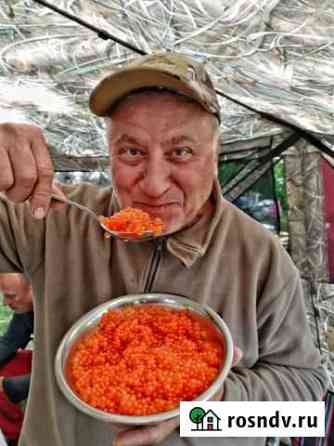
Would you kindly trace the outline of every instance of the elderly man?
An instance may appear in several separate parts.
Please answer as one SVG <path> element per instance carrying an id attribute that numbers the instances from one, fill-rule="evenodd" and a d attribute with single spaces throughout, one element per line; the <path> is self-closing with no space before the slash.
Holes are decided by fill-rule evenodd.
<path id="1" fill-rule="evenodd" d="M 227 378 L 222 396 L 223 400 L 318 400 L 324 395 L 326 379 L 306 321 L 301 284 L 297 270 L 277 239 L 257 223 L 222 198 L 217 178 L 217 147 L 220 116 L 218 102 L 210 79 L 202 66 L 185 57 L 170 53 L 139 58 L 135 63 L 104 78 L 93 91 L 90 100 L 91 111 L 106 120 L 114 190 L 85 185 L 63 188 L 67 197 L 91 208 L 99 215 L 109 215 L 126 206 L 139 208 L 161 218 L 167 226 L 162 237 L 154 241 L 131 243 L 104 238 L 101 228 L 91 216 L 72 206 L 55 210 L 51 201 L 53 169 L 45 140 L 40 129 L 32 126 L 7 124 L 0 126 L 0 189 L 6 197 L 0 204 L 0 270 L 5 271 L 23 271 L 30 277 L 34 289 L 36 314 L 34 372 L 26 420 L 20 446 L 82 446 L 201 445 L 262 445 L 265 439 L 183 439 L 179 437 L 177 419 L 157 426 L 124 431 L 114 436 L 111 432 L 114 427 L 96 421 L 74 409 L 60 393 L 55 382 L 53 364 L 56 350 L 63 335 L 79 317 L 102 302 L 130 293 L 157 292 L 179 294 L 209 305 L 222 315 L 230 328 L 235 343 L 243 352 L 243 357 Z"/>
<path id="2" fill-rule="evenodd" d="M 32 288 L 30 284 L 22 274 L 14 273 L 0 274 L 0 292 L 3 296 L 3 303 L 11 308 L 14 312 L 6 332 L 0 338 L 0 427 L 10 444 L 16 444 L 19 437 L 23 419 L 23 413 L 20 407 L 15 404 L 27 399 L 30 383 L 30 376 L 32 353 L 31 351 L 19 351 L 25 348 L 31 339 L 33 332 L 33 301 Z"/>
<path id="3" fill-rule="evenodd" d="M 18 350 L 25 348 L 31 339 L 33 332 L 33 322 L 34 318 L 33 311 L 33 298 L 31 285 L 22 274 L 12 273 L 0 274 L 0 291 L 3 295 L 3 303 L 11 308 L 14 313 L 5 334 L 0 337 L 0 367 L 3 367 L 9 361 L 14 358 Z M 30 374 L 11 378 L 4 378 L 0 376 L 0 390 L 3 391 L 11 402 L 16 403 L 26 399 L 29 391 L 30 378 Z"/>

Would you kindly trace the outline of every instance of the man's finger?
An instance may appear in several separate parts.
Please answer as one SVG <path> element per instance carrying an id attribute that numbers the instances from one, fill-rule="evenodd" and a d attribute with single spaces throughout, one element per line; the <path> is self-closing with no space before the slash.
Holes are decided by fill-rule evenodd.
<path id="1" fill-rule="evenodd" d="M 133 426 L 129 425 L 113 423 L 111 423 L 109 424 L 113 433 L 117 434 L 124 431 L 127 431 L 134 428 Z"/>
<path id="2" fill-rule="evenodd" d="M 161 442 L 176 429 L 179 425 L 179 418 L 174 418 L 174 419 L 163 422 L 155 426 L 134 429 L 122 432 L 118 434 L 112 446 L 150 446 L 157 445 Z"/>
<path id="3" fill-rule="evenodd" d="M 11 169 L 13 176 L 13 185 L 5 191 L 7 197 L 12 201 L 18 203 L 23 202 L 28 199 L 34 188 L 37 178 L 37 173 L 36 164 L 29 145 L 23 141 L 18 140 L 17 145 L 6 152 L 11 165 Z"/>
<path id="4" fill-rule="evenodd" d="M 221 401 L 224 393 L 224 388 L 220 389 L 211 399 L 211 401 Z"/>
<path id="5" fill-rule="evenodd" d="M 236 366 L 240 361 L 243 355 L 243 353 L 241 349 L 240 349 L 236 346 L 234 346 L 233 356 L 232 363 L 232 367 Z"/>
<path id="6" fill-rule="evenodd" d="M 8 156 L 7 151 L 6 151 L 0 147 L 0 192 L 4 192 L 11 188 L 13 186 L 14 182 L 14 178 L 10 161 Z"/>
<path id="7" fill-rule="evenodd" d="M 46 141 L 42 135 L 38 135 L 40 136 L 33 141 L 32 150 L 35 159 L 37 170 L 37 182 L 33 191 L 30 199 L 33 215 L 37 218 L 44 218 L 48 212 L 52 190 L 52 186 L 54 170 L 49 153 Z"/>
<path id="8" fill-rule="evenodd" d="M 144 446 L 153 445 L 154 433 L 153 429 L 156 429 L 153 427 L 148 428 L 138 428 L 121 432 L 119 433 L 114 441 L 113 446 Z"/>

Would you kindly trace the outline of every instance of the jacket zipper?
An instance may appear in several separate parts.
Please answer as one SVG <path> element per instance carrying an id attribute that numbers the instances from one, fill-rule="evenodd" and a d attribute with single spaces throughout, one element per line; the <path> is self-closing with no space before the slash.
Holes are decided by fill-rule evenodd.
<path id="1" fill-rule="evenodd" d="M 149 271 L 145 285 L 144 290 L 145 294 L 151 292 L 156 276 L 160 263 L 162 255 L 162 253 L 165 241 L 164 239 L 158 239 L 160 240 L 156 241 L 153 255 Z"/>

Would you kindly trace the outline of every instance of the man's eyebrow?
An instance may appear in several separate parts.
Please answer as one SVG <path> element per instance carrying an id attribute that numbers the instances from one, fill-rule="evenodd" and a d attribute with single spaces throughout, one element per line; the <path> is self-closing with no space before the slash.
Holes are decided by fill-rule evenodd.
<path id="1" fill-rule="evenodd" d="M 182 135 L 178 135 L 180 136 L 174 136 L 165 140 L 162 144 L 162 146 L 168 146 L 181 144 L 188 143 L 196 144 L 197 143 L 195 139 L 194 139 L 190 136 Z M 121 144 L 123 143 L 132 144 L 136 146 L 144 146 L 145 144 L 141 141 L 132 136 L 125 134 L 123 134 L 119 137 L 111 141 L 115 144 Z"/>
<path id="2" fill-rule="evenodd" d="M 137 146 L 142 146 L 144 145 L 143 142 L 142 142 L 138 140 L 134 137 L 130 136 L 126 134 L 122 134 L 120 137 L 116 138 L 113 141 L 114 145 L 115 143 L 119 144 L 122 143 L 126 143 L 133 144 Z"/>
<path id="3" fill-rule="evenodd" d="M 189 136 L 183 135 L 179 135 L 181 136 L 174 136 L 166 140 L 162 143 L 163 146 L 176 145 L 184 143 L 189 143 L 196 144 L 196 140 Z"/>

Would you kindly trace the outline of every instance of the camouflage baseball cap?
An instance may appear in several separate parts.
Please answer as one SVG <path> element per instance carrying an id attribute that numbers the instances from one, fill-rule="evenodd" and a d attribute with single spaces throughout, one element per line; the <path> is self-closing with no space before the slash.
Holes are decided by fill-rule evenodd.
<path id="1" fill-rule="evenodd" d="M 137 58 L 135 62 L 131 63 L 124 68 L 118 70 L 104 77 L 97 85 L 91 93 L 89 103 L 91 111 L 98 116 L 107 116 L 115 104 L 123 98 L 133 92 L 144 89 L 155 88 L 167 89 L 190 98 L 197 102 L 205 109 L 216 116 L 220 123 L 220 110 L 217 96 L 211 80 L 203 65 L 194 61 L 188 57 L 177 53 L 165 52 L 159 52 L 146 56 L 141 56 Z"/>

